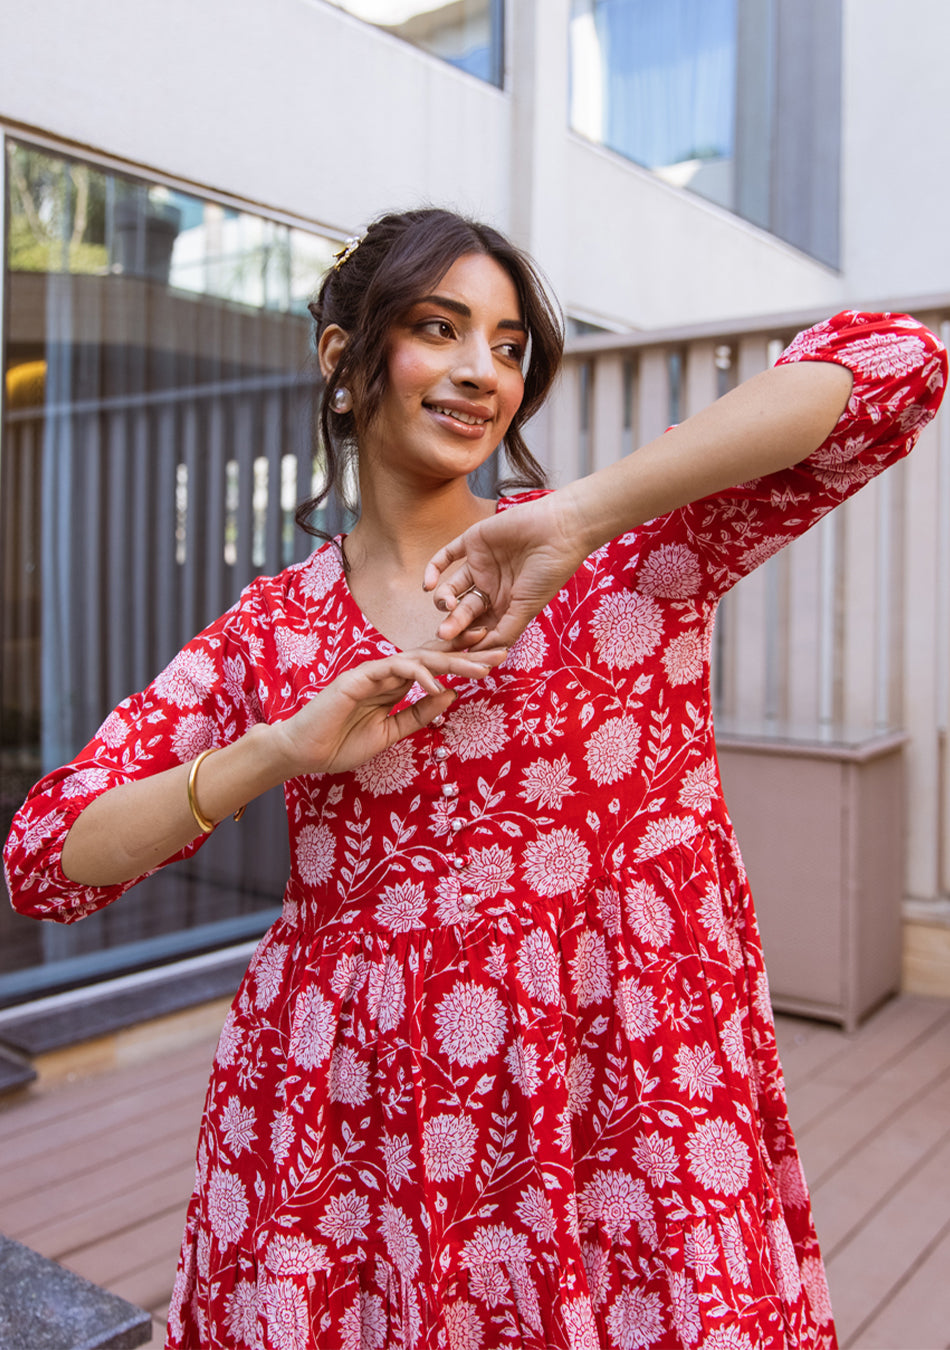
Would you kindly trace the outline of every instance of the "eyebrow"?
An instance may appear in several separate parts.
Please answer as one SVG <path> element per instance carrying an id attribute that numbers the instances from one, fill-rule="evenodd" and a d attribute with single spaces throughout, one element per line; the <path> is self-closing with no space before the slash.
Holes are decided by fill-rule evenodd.
<path id="1" fill-rule="evenodd" d="M 463 303 L 444 296 L 434 294 L 421 297 L 416 303 L 434 303 L 444 307 L 464 318 L 472 318 L 472 310 Z M 525 325 L 521 320 L 506 319 L 499 321 L 497 328 L 517 331 L 523 334 L 528 333 Z"/>

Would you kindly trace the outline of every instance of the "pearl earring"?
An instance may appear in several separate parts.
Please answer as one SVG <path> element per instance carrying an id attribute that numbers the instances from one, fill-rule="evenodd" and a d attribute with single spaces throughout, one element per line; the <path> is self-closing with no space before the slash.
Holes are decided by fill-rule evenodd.
<path id="1" fill-rule="evenodd" d="M 349 389 L 343 386 L 338 386 L 333 392 L 331 400 L 332 410 L 338 414 L 343 415 L 351 411 L 353 406 L 352 397 Z"/>

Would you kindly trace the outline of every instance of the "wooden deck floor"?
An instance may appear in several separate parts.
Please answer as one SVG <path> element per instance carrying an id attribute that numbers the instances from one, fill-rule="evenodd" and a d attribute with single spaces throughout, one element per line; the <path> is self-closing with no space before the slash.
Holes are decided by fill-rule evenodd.
<path id="1" fill-rule="evenodd" d="M 809 1177 L 843 1350 L 950 1350 L 950 1002 L 903 997 L 891 1002 L 852 1036 L 824 1025 L 782 1016 L 778 1028 L 794 1123 Z M 152 1347 L 160 1347 L 185 1207 L 193 1179 L 193 1149 L 215 1038 L 205 1035 L 186 1049 L 150 1056 L 128 1066 L 37 1085 L 0 1104 L 0 1230 L 149 1310 L 156 1319 Z"/>

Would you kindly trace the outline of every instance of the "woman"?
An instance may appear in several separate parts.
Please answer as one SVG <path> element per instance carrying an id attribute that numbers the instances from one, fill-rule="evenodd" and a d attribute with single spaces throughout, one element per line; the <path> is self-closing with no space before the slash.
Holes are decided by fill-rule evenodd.
<path id="1" fill-rule="evenodd" d="M 112 900 L 149 869 L 193 849 L 215 823 L 273 784 L 285 783 L 293 858 L 282 918 L 263 939 L 224 1026 L 210 1085 L 169 1331 L 169 1347 L 390 1347 L 744 1350 L 835 1345 L 827 1288 L 787 1116 L 758 938 L 745 877 L 718 783 L 709 702 L 709 641 L 718 596 L 903 452 L 936 408 L 946 379 L 943 349 L 911 318 L 844 314 L 798 337 L 779 364 L 620 463 L 552 494 L 483 501 L 466 478 L 503 442 L 525 485 L 541 482 L 519 430 L 547 393 L 559 354 L 557 322 L 529 263 L 494 231 L 436 210 L 384 217 L 336 264 L 313 307 L 326 390 L 321 417 L 334 477 L 357 454 L 361 513 L 353 531 L 275 578 L 260 578 L 143 693 L 121 704 L 74 763 L 42 780 L 20 812 L 7 849 L 11 892 L 22 912 L 69 921 Z"/>

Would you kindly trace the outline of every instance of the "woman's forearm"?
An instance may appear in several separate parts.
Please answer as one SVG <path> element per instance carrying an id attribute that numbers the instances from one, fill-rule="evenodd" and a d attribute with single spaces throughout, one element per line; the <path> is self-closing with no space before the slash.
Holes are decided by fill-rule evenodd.
<path id="1" fill-rule="evenodd" d="M 63 846 L 62 868 L 68 878 L 83 885 L 104 886 L 124 882 L 143 875 L 180 851 L 201 833 L 188 804 L 187 783 L 192 763 L 186 763 L 142 779 L 116 786 L 95 799 L 74 822 Z M 269 727 L 261 723 L 239 739 L 203 759 L 194 792 L 202 815 L 215 823 L 236 812 L 241 806 L 284 780 L 286 770 Z"/>
<path id="2" fill-rule="evenodd" d="M 567 506 L 575 512 L 586 553 L 640 524 L 700 498 L 800 462 L 821 445 L 836 424 L 848 401 L 854 377 L 846 367 L 826 362 L 803 362 L 771 368 L 747 381 L 711 405 L 619 461 L 560 490 Z"/>

